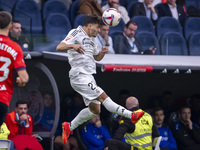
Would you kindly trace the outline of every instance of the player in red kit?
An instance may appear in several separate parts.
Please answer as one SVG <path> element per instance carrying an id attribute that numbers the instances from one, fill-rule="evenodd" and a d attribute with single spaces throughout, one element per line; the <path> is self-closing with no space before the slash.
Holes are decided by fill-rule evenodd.
<path id="1" fill-rule="evenodd" d="M 12 17 L 11 14 L 5 11 L 1 11 L 0 14 L 0 127 L 3 122 L 4 122 L 5 118 L 12 95 L 13 91 L 13 68 L 15 68 L 17 72 L 18 76 L 15 81 L 18 83 L 18 86 L 23 87 L 27 83 L 29 78 L 28 74 L 26 70 L 26 66 L 23 59 L 23 53 L 21 47 L 16 43 L 10 40 L 8 36 L 9 30 L 11 26 Z"/>

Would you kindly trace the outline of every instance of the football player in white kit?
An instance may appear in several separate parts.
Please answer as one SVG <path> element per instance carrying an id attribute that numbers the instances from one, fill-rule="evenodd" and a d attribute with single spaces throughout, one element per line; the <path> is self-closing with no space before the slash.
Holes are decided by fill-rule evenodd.
<path id="1" fill-rule="evenodd" d="M 69 136 L 69 135 L 73 133 L 72 131 L 80 125 L 100 113 L 100 104 L 102 103 L 105 108 L 109 111 L 117 114 L 131 119 L 133 123 L 136 123 L 145 112 L 135 113 L 137 112 L 132 112 L 119 105 L 112 101 L 110 97 L 97 85 L 95 80 L 92 74 L 96 74 L 96 65 L 95 60 L 100 61 L 104 56 L 108 50 L 107 46 L 103 46 L 101 51 L 98 51 L 95 42 L 95 38 L 100 30 L 100 18 L 94 15 L 87 15 L 84 20 L 84 26 L 79 26 L 75 29 L 72 29 L 61 43 L 57 46 L 56 50 L 61 52 L 66 51 L 68 52 L 68 60 L 71 67 L 69 74 L 70 82 L 73 89 L 82 95 L 86 106 L 89 107 L 82 109 L 79 113 L 70 123 L 66 122 L 62 123 L 63 132 L 62 136 L 65 144 Z"/>

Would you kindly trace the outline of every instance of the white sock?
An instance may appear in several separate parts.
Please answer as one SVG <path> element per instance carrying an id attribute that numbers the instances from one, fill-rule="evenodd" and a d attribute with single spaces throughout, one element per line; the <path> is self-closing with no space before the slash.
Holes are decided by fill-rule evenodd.
<path id="1" fill-rule="evenodd" d="M 95 114 L 94 114 L 88 109 L 90 108 L 86 108 L 82 109 L 79 113 L 71 122 L 69 127 L 71 131 L 72 131 L 80 125 L 93 117 L 97 115 Z"/>
<path id="2" fill-rule="evenodd" d="M 113 113 L 116 113 L 117 114 L 125 117 L 131 119 L 132 115 L 132 111 L 130 111 L 123 107 L 117 104 L 110 99 L 110 97 L 109 97 L 105 99 L 103 103 L 102 103 L 107 110 Z"/>

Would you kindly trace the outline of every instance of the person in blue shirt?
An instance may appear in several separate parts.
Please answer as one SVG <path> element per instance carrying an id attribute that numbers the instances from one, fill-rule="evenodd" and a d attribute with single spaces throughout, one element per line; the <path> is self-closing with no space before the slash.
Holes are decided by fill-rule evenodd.
<path id="1" fill-rule="evenodd" d="M 104 148 L 104 143 L 106 140 L 111 138 L 111 137 L 107 128 L 105 125 L 102 125 L 99 114 L 89 120 L 87 125 L 83 127 L 81 134 L 82 132 L 82 138 L 86 145 L 87 145 L 88 149 L 89 150 L 103 150 Z"/>
<path id="2" fill-rule="evenodd" d="M 170 129 L 167 125 L 163 124 L 164 120 L 165 117 L 163 108 L 159 107 L 155 107 L 157 108 L 154 108 L 153 112 L 153 116 L 154 122 L 157 127 L 160 134 L 161 137 L 162 135 L 162 139 L 160 144 L 160 148 L 163 150 L 177 150 L 177 145 L 172 133 Z"/>

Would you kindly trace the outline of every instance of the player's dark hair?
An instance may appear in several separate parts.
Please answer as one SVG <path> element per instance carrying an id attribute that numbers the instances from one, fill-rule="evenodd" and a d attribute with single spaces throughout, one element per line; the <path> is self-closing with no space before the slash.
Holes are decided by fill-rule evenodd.
<path id="1" fill-rule="evenodd" d="M 181 114 L 184 108 L 185 109 L 189 108 L 191 111 L 191 108 L 189 106 L 185 105 L 186 106 L 182 106 L 179 110 L 180 115 Z"/>
<path id="2" fill-rule="evenodd" d="M 18 105 L 23 104 L 27 104 L 28 107 L 28 103 L 26 101 L 20 100 L 16 102 L 16 106 L 15 106 L 17 109 Z"/>
<path id="3" fill-rule="evenodd" d="M 9 13 L 5 11 L 0 11 L 0 29 L 4 29 L 5 28 L 11 23 L 12 19 L 12 15 Z"/>
<path id="4" fill-rule="evenodd" d="M 12 23 L 17 23 L 22 24 L 17 20 L 12 20 Z"/>
<path id="5" fill-rule="evenodd" d="M 107 23 L 106 25 L 102 19 L 100 19 L 100 26 L 108 26 Z"/>
<path id="6" fill-rule="evenodd" d="M 87 15 L 84 20 L 84 26 L 88 26 L 88 24 L 99 24 L 100 26 L 101 18 L 96 15 Z"/>
<path id="7" fill-rule="evenodd" d="M 132 24 L 136 26 L 137 26 L 137 23 L 135 21 L 129 20 L 131 21 L 128 21 L 126 25 L 125 25 L 127 29 L 131 23 Z"/>
<path id="8" fill-rule="evenodd" d="M 162 107 L 158 106 L 154 108 L 152 112 L 152 115 L 155 116 L 155 113 L 158 111 L 163 111 L 164 114 L 164 109 Z"/>

